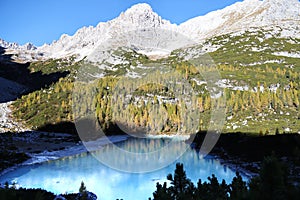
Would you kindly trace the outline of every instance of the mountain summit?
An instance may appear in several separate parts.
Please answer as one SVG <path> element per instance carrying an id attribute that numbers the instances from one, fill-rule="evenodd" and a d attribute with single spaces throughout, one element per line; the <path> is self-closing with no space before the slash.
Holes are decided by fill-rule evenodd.
<path id="1" fill-rule="evenodd" d="M 133 5 L 132 7 L 123 12 L 115 19 L 108 22 L 111 25 L 116 26 L 120 26 L 126 28 L 126 29 L 122 31 L 126 31 L 127 29 L 146 28 L 155 27 L 166 28 L 166 26 L 170 26 L 172 24 L 168 21 L 162 19 L 158 14 L 153 11 L 151 6 L 145 3 L 141 3 L 139 4 Z"/>
<path id="2" fill-rule="evenodd" d="M 79 54 L 81 58 L 87 55 L 92 52 L 95 47 L 104 42 L 112 38 L 114 38 L 121 33 L 124 33 L 132 31 L 143 28 L 156 28 L 165 29 L 169 30 L 178 28 L 173 24 L 168 21 L 163 19 L 156 13 L 152 9 L 150 5 L 143 3 L 141 4 L 137 4 L 133 6 L 124 12 L 123 12 L 116 18 L 112 20 L 105 23 L 101 22 L 95 27 L 84 27 L 80 29 L 72 36 L 64 35 L 57 41 L 49 45 L 45 45 L 39 48 L 40 51 L 44 52 L 45 55 L 52 57 L 62 57 L 69 56 L 75 54 Z"/>
<path id="3" fill-rule="evenodd" d="M 142 4 L 137 4 L 133 6 L 123 13 L 118 17 L 118 20 L 123 20 L 123 22 L 127 22 L 130 23 L 143 27 L 159 27 L 165 24 L 170 24 L 170 22 L 163 20 L 162 19 L 157 13 L 153 12 L 152 7 L 149 5 L 145 3 L 140 3 Z"/>
<path id="4" fill-rule="evenodd" d="M 204 16 L 193 18 L 182 24 L 179 27 L 184 33 L 189 34 L 199 39 L 208 38 L 212 36 L 228 33 L 246 30 L 257 27 L 271 27 L 278 26 L 288 31 L 291 30 L 292 32 L 299 27 L 300 21 L 300 4 L 298 0 L 266 0 L 262 1 L 258 0 L 244 0 L 246 1 L 236 3 L 221 10 L 214 11 Z M 298 36 L 294 33 L 289 33 L 293 36 Z"/>
<path id="5" fill-rule="evenodd" d="M 21 47 L 16 44 L 12 44 L 1 41 L 0 45 L 9 49 L 18 50 L 23 53 L 26 49 L 37 53 L 37 55 L 43 55 L 44 58 L 59 58 L 73 55 L 77 55 L 78 59 L 82 58 L 88 55 L 100 44 L 110 39 L 115 38 L 118 34 L 132 31 L 138 29 L 144 29 L 149 28 L 167 30 L 182 34 L 196 41 L 201 41 L 211 37 L 228 33 L 233 33 L 253 29 L 261 28 L 270 30 L 271 29 L 282 37 L 294 37 L 298 38 L 300 35 L 300 4 L 298 0 L 245 0 L 242 2 L 238 2 L 223 9 L 211 12 L 204 16 L 200 16 L 189 20 L 183 23 L 178 26 L 167 20 L 162 19 L 158 14 L 153 11 L 150 5 L 143 3 L 134 5 L 114 19 L 105 23 L 101 22 L 95 27 L 90 26 L 81 28 L 72 36 L 63 34 L 58 41 L 54 41 L 51 45 L 46 44 L 36 49 L 32 46 Z M 159 41 L 162 41 L 166 38 L 163 38 Z"/>

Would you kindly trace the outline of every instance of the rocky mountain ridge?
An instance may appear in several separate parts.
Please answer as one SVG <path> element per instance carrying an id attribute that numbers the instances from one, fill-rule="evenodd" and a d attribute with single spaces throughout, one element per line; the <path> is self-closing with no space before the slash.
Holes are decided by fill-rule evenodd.
<path id="1" fill-rule="evenodd" d="M 111 41 L 121 33 L 125 33 L 139 29 L 164 30 L 168 32 L 174 32 L 197 42 L 203 41 L 214 36 L 230 33 L 238 33 L 249 29 L 262 28 L 273 29 L 279 37 L 287 37 L 300 38 L 300 4 L 298 0 L 245 0 L 242 2 L 238 2 L 223 9 L 211 12 L 203 16 L 196 17 L 185 22 L 179 25 L 173 24 L 170 21 L 162 19 L 158 14 L 153 11 L 150 5 L 143 3 L 135 5 L 119 15 L 119 17 L 107 22 L 101 22 L 95 27 L 90 26 L 81 28 L 72 36 L 64 34 L 56 41 L 50 44 L 46 44 L 40 47 L 36 47 L 29 43 L 21 46 L 15 43 L 10 43 L 0 40 L 0 46 L 6 48 L 9 53 L 19 55 L 17 59 L 24 60 L 43 60 L 51 58 L 62 58 L 76 55 L 78 60 L 90 55 L 99 45 L 107 41 Z M 126 38 L 127 43 L 135 42 L 136 38 Z M 165 34 L 161 34 L 157 37 L 162 37 L 158 42 L 165 41 Z M 139 49 L 142 53 L 145 49 Z"/>

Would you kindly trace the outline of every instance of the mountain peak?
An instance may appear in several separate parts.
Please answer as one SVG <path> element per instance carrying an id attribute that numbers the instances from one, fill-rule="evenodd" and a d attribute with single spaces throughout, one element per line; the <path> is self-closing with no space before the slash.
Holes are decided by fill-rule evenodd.
<path id="1" fill-rule="evenodd" d="M 269 27 L 272 29 L 276 26 L 283 27 L 283 37 L 291 36 L 299 38 L 299 28 L 298 28 L 300 17 L 299 11 L 300 9 L 300 4 L 299 0 L 246 0 L 236 3 L 225 8 L 211 12 L 204 16 L 200 16 L 189 20 L 179 25 L 171 24 L 170 21 L 162 19 L 152 8 L 148 3 L 140 3 L 132 6 L 120 14 L 119 17 L 107 22 L 101 22 L 95 27 L 84 27 L 80 29 L 72 36 L 64 35 L 58 40 L 49 45 L 45 45 L 37 48 L 37 51 L 42 52 L 45 57 L 58 58 L 73 55 L 81 55 L 77 58 L 82 58 L 92 52 L 97 45 L 101 44 L 109 39 L 119 37 L 121 32 L 126 33 L 137 30 L 144 30 L 148 29 L 156 31 L 159 29 L 164 30 L 174 31 L 189 37 L 196 41 L 200 41 L 214 36 L 223 34 L 243 31 L 254 27 Z M 21 47 L 16 44 L 6 42 L 0 39 L 0 46 L 11 49 L 34 50 L 35 48 L 30 43 Z M 160 42 L 165 39 L 165 34 L 161 34 L 160 38 L 155 38 Z M 121 42 L 129 38 L 121 34 L 124 39 L 119 38 Z M 136 36 L 130 40 L 135 42 Z"/>
<path id="2" fill-rule="evenodd" d="M 160 27 L 164 25 L 169 25 L 170 23 L 169 21 L 165 20 L 162 19 L 158 14 L 153 11 L 151 6 L 148 4 L 144 3 L 140 3 L 134 5 L 121 14 L 114 22 L 118 21 L 117 24 L 121 23 L 122 24 L 130 24 L 130 26 L 135 26 L 141 28 Z"/>
<path id="3" fill-rule="evenodd" d="M 288 32 L 287 28 L 295 29 L 300 19 L 299 11 L 300 9 L 300 5 L 299 0 L 245 0 L 242 2 L 237 2 L 223 9 L 211 12 L 204 16 L 200 16 L 189 20 L 180 25 L 180 29 L 188 35 L 192 35 L 193 37 L 201 39 L 223 34 L 245 30 L 249 29 L 251 27 L 269 27 L 280 26 L 285 28 L 285 32 Z M 291 31 L 290 34 L 295 35 Z"/>
<path id="4" fill-rule="evenodd" d="M 153 12 L 152 8 L 149 4 L 145 3 L 139 3 L 134 5 L 128 9 L 127 10 L 125 13 L 129 13 L 127 12 L 131 13 L 131 12 L 135 13 L 142 12 L 140 13 L 147 12 Z"/>
<path id="5" fill-rule="evenodd" d="M 143 3 L 138 3 L 140 4 L 136 4 L 129 8 L 123 13 L 121 15 L 127 16 L 133 18 L 131 17 L 138 16 L 152 16 L 156 15 L 158 16 L 152 9 L 152 8 L 149 4 Z"/>

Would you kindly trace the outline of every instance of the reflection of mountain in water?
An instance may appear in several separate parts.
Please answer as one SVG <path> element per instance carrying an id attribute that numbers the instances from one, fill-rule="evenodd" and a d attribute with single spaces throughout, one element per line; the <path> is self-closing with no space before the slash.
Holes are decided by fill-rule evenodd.
<path id="1" fill-rule="evenodd" d="M 166 151 L 154 160 L 149 160 L 147 162 L 139 164 L 144 166 L 150 163 L 160 162 L 162 158 L 166 158 L 171 157 L 183 151 L 187 148 L 185 152 L 178 160 L 174 160 L 171 164 L 164 167 L 158 170 L 147 173 L 129 173 L 118 171 L 104 165 L 93 157 L 91 154 L 83 154 L 51 162 L 47 162 L 40 165 L 22 167 L 1 177 L 0 182 L 10 181 L 15 180 L 19 186 L 30 188 L 42 188 L 57 193 L 65 193 L 78 192 L 78 187 L 83 180 L 88 190 L 93 192 L 97 195 L 99 199 L 108 200 L 120 198 L 129 199 L 146 199 L 151 196 L 153 191 L 155 191 L 156 182 L 162 183 L 166 181 L 167 174 L 174 172 L 176 162 L 180 162 L 184 164 L 187 175 L 196 185 L 197 179 L 207 180 L 207 177 L 215 174 L 219 181 L 223 179 L 229 184 L 236 173 L 221 164 L 218 160 L 211 157 L 199 158 L 198 153 L 183 142 L 170 139 L 130 139 L 127 141 L 118 143 L 117 145 L 110 145 L 106 146 L 94 155 L 105 154 L 107 159 L 123 162 L 128 162 L 126 166 L 137 167 L 129 164 L 131 164 L 129 159 L 124 157 L 124 155 L 117 151 L 118 148 L 132 152 L 149 152 L 156 151 L 162 148 L 166 145 Z M 146 158 L 147 154 L 142 154 Z"/>
<path id="2" fill-rule="evenodd" d="M 126 142 L 118 143 L 115 145 L 109 145 L 94 153 L 92 153 L 97 159 L 109 166 L 115 169 L 128 172 L 146 172 L 156 170 L 162 168 L 171 164 L 181 156 L 186 150 L 191 149 L 189 145 L 179 138 L 168 139 L 164 138 L 158 139 L 130 139 Z M 199 159 L 197 152 L 192 154 L 197 158 L 195 159 Z"/>

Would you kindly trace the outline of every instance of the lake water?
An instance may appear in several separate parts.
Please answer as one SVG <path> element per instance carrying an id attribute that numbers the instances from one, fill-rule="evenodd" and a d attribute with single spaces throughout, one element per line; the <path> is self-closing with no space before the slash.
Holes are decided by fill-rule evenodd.
<path id="1" fill-rule="evenodd" d="M 166 176 L 170 173 L 174 173 L 175 166 L 177 162 L 183 163 L 188 177 L 196 184 L 198 180 L 207 181 L 207 177 L 215 174 L 220 182 L 223 178 L 228 184 L 235 175 L 235 172 L 225 166 L 221 165 L 219 160 L 208 156 L 202 159 L 198 152 L 182 141 L 173 141 L 170 139 L 163 139 L 129 139 L 125 141 L 117 143 L 117 145 L 106 145 L 99 150 L 93 153 L 86 153 L 53 161 L 44 162 L 44 163 L 21 167 L 0 177 L 0 183 L 7 181 L 11 182 L 16 182 L 18 186 L 29 188 L 41 188 L 56 193 L 56 194 L 78 192 L 82 180 L 84 182 L 88 190 L 94 193 L 102 200 L 114 200 L 121 197 L 125 200 L 143 199 L 147 200 L 155 190 L 157 181 L 162 183 L 166 181 Z M 141 156 L 134 160 L 124 152 L 134 154 L 138 152 Z M 130 171 L 135 172 L 144 172 L 142 173 L 130 173 Z M 105 161 L 104 164 L 99 161 Z"/>

